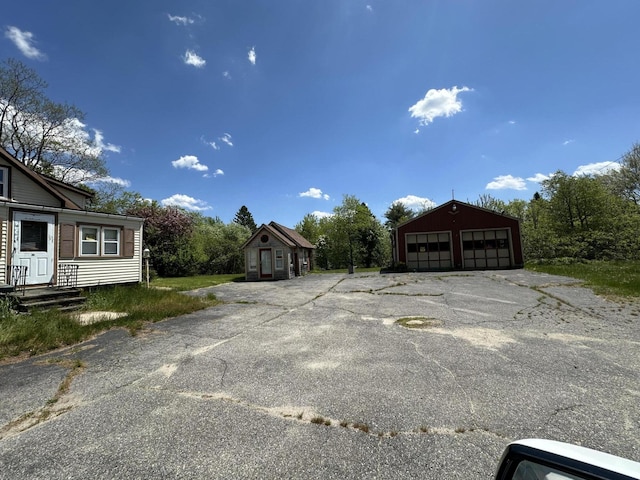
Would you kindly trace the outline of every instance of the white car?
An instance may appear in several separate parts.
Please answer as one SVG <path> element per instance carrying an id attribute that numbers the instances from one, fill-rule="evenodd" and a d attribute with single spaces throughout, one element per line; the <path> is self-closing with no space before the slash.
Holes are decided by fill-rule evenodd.
<path id="1" fill-rule="evenodd" d="M 640 479 L 640 463 L 598 451 L 570 444 L 555 441 L 539 439 L 526 439 L 511 443 L 505 449 L 495 477 L 496 480 L 623 480 Z"/>

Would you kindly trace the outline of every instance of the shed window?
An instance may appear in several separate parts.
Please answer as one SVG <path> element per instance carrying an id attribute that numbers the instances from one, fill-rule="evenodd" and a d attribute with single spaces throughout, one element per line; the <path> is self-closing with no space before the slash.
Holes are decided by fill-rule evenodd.
<path id="1" fill-rule="evenodd" d="M 275 266 L 276 270 L 283 270 L 284 266 L 283 255 L 283 250 L 281 249 L 276 249 L 275 252 Z"/>
<path id="2" fill-rule="evenodd" d="M 248 251 L 249 263 L 249 270 L 254 271 L 257 269 L 257 252 L 255 249 L 251 249 Z"/>

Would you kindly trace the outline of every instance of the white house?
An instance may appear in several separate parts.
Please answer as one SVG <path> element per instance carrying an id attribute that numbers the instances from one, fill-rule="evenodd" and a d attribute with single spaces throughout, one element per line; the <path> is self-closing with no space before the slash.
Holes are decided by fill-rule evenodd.
<path id="1" fill-rule="evenodd" d="M 4 280 L 8 285 L 17 271 L 21 271 L 26 287 L 59 286 L 72 286 L 83 287 L 109 284 L 142 282 L 142 252 L 143 218 L 91 212 L 86 209 L 92 195 L 83 190 L 32 171 L 0 147 L 0 278 L 4 273 Z"/>

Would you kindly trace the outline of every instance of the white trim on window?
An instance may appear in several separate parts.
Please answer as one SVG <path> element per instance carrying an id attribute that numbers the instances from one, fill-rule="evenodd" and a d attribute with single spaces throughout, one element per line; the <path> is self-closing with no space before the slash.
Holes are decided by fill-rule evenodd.
<path id="1" fill-rule="evenodd" d="M 103 227 L 102 232 L 102 255 L 109 256 L 120 256 L 120 229 L 118 228 Z"/>
<path id="2" fill-rule="evenodd" d="M 2 166 L 0 166 L 0 198 L 9 198 L 9 168 Z"/>
<path id="3" fill-rule="evenodd" d="M 80 256 L 101 256 L 112 257 L 121 255 L 121 227 L 88 225 L 80 225 L 79 230 Z"/>
<path id="4" fill-rule="evenodd" d="M 79 228 L 80 236 L 80 256 L 95 256 L 99 255 L 99 227 L 91 226 L 82 226 Z"/>

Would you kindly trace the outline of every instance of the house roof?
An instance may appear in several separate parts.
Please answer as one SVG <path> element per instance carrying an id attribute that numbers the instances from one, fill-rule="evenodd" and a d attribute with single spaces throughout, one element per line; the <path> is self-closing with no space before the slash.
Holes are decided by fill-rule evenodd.
<path id="1" fill-rule="evenodd" d="M 312 244 L 297 231 L 284 226 L 272 221 L 269 225 L 276 229 L 284 235 L 286 236 L 299 247 L 311 249 L 317 248 Z"/>
<path id="2" fill-rule="evenodd" d="M 52 184 L 47 178 L 32 170 L 22 163 L 9 153 L 2 147 L 0 147 L 0 157 L 1 157 L 14 168 L 18 170 L 42 188 L 60 201 L 63 208 L 74 210 L 81 210 L 83 209 L 65 195 Z M 55 182 L 60 186 L 64 185 L 71 190 L 76 190 L 77 188 L 72 186 L 68 186 L 56 180 Z"/>

